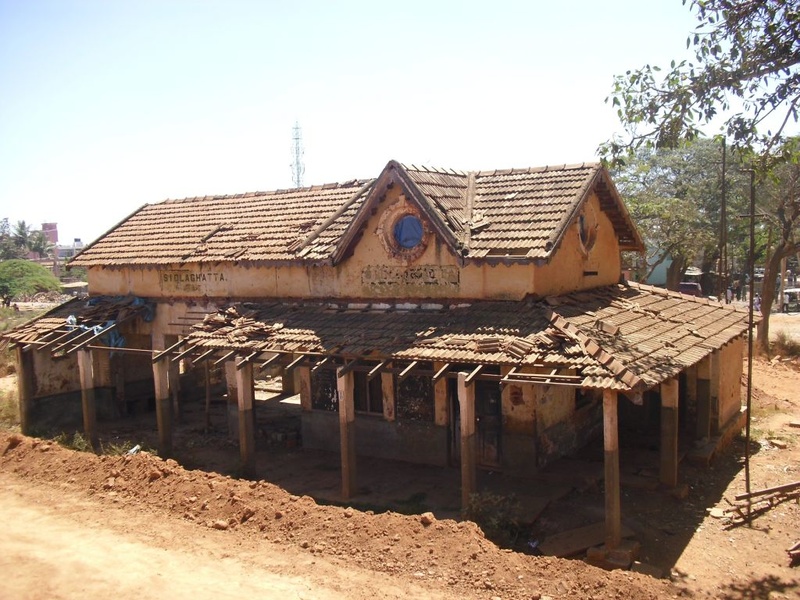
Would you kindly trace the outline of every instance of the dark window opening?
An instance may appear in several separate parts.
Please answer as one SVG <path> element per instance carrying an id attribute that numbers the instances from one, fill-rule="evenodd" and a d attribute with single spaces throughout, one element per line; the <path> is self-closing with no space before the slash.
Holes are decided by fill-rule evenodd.
<path id="1" fill-rule="evenodd" d="M 331 411 L 338 411 L 338 393 L 336 371 L 332 369 L 323 369 L 311 372 L 311 391 L 312 409 L 316 410 Z"/>
<path id="2" fill-rule="evenodd" d="M 420 376 L 410 375 L 396 385 L 396 412 L 398 420 L 429 422 L 434 422 L 435 416 L 435 400 L 433 384 L 430 375 Z M 433 366 L 429 364 L 421 364 L 419 368 L 430 372 Z"/>
<path id="3" fill-rule="evenodd" d="M 380 376 L 375 377 L 371 380 L 368 379 L 366 372 L 354 372 L 354 404 L 356 412 L 383 415 L 383 398 L 381 380 Z"/>

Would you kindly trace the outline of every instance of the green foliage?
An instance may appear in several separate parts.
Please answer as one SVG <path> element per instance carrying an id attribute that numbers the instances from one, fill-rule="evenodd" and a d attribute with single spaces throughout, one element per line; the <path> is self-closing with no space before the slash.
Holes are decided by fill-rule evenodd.
<path id="1" fill-rule="evenodd" d="M 626 136 L 618 136 L 601 146 L 601 153 L 615 161 L 621 160 L 633 150 L 644 145 L 658 148 L 675 147 L 682 141 L 692 140 L 702 136 L 701 127 L 724 113 L 729 115 L 725 122 L 726 135 L 740 148 L 761 147 L 766 153 L 780 142 L 787 122 L 797 119 L 797 103 L 800 97 L 800 46 L 797 42 L 800 16 L 796 3 L 783 0 L 689 0 L 688 4 L 697 13 L 698 27 L 686 40 L 686 47 L 694 49 L 695 61 L 672 62 L 668 70 L 649 65 L 616 77 L 608 101 L 617 109 L 618 118 L 626 130 Z M 763 131 L 765 120 L 775 119 L 776 129 Z"/>
<path id="2" fill-rule="evenodd" d="M 480 526 L 486 536 L 499 544 L 504 544 L 515 539 L 518 535 L 521 528 L 518 517 L 520 510 L 520 503 L 514 494 L 504 495 L 487 492 L 471 493 L 467 507 L 463 511 L 465 518 L 475 522 Z"/>
<path id="3" fill-rule="evenodd" d="M 63 432 L 53 438 L 53 441 L 67 448 L 78 451 L 85 452 L 94 452 L 90 441 L 81 433 L 77 431 L 71 434 Z"/>
<path id="4" fill-rule="evenodd" d="M 20 259 L 13 259 L 0 262 L 0 291 L 6 290 L 11 297 L 15 297 L 49 291 L 57 291 L 61 288 L 59 281 L 49 270 L 34 262 Z"/>
<path id="5" fill-rule="evenodd" d="M 721 178 L 722 145 L 710 139 L 683 143 L 672 149 L 639 148 L 624 165 L 618 165 L 614 172 L 614 180 L 648 248 L 648 268 L 640 274 L 643 280 L 659 265 L 670 258 L 674 272 L 670 272 L 669 287 L 675 289 L 686 268 L 703 259 L 706 269 L 712 269 L 718 256 L 718 246 L 721 205 Z M 730 167 L 727 176 L 729 213 L 741 214 L 744 204 L 742 174 Z M 741 239 L 741 229 L 734 229 L 731 236 L 738 243 Z M 735 165 L 735 157 L 728 156 L 729 167 Z M 737 227 L 741 226 L 732 219 Z"/>

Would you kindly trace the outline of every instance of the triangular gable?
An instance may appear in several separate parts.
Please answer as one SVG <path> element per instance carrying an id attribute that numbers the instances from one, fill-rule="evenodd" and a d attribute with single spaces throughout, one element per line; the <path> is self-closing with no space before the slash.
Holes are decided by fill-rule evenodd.
<path id="1" fill-rule="evenodd" d="M 598 163 L 589 163 L 551 167 L 472 172 L 413 167 L 390 161 L 373 185 L 369 198 L 365 201 L 339 241 L 332 258 L 335 265 L 352 251 L 355 243 L 367 220 L 390 187 L 400 185 L 406 198 L 416 206 L 441 240 L 459 260 L 475 260 L 491 262 L 534 261 L 548 261 L 555 251 L 593 193 L 597 195 L 601 209 L 611 221 L 622 250 L 643 251 L 644 245 L 605 167 Z"/>
<path id="2" fill-rule="evenodd" d="M 387 165 L 372 186 L 370 193 L 341 237 L 332 256 L 333 265 L 341 262 L 352 250 L 362 230 L 370 216 L 390 188 L 396 185 L 401 186 L 406 199 L 413 204 L 428 221 L 429 226 L 451 252 L 458 257 L 461 241 L 456 222 L 448 222 L 447 211 L 437 204 L 419 188 L 405 167 L 393 159 Z M 458 176 L 454 171 L 453 175 Z"/>

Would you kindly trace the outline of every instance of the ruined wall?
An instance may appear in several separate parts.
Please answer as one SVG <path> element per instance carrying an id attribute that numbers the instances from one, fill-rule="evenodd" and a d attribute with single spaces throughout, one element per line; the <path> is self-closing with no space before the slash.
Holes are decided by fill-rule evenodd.
<path id="1" fill-rule="evenodd" d="M 721 429 L 739 414 L 742 405 L 741 398 L 741 379 L 743 372 L 743 357 L 745 349 L 744 337 L 740 337 L 722 348 L 719 352 L 718 416 L 717 430 Z"/>

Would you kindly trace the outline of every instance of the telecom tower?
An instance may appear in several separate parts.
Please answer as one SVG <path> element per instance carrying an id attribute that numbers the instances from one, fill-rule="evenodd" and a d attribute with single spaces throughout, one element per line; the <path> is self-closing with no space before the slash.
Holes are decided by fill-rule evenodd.
<path id="1" fill-rule="evenodd" d="M 299 123 L 295 122 L 293 129 L 293 142 L 292 151 L 293 155 L 292 172 L 293 183 L 296 188 L 299 188 L 303 186 L 303 178 L 305 167 L 302 158 L 304 153 L 300 128 Z"/>

